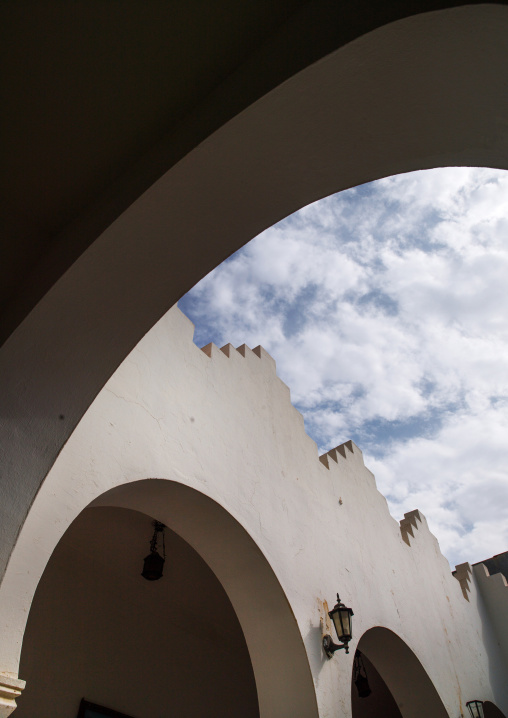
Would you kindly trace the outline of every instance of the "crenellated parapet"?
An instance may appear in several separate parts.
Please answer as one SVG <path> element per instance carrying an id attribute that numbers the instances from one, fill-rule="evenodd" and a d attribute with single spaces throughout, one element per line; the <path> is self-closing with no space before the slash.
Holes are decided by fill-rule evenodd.
<path id="1" fill-rule="evenodd" d="M 400 537 L 406 546 L 413 550 L 417 548 L 424 551 L 429 555 L 433 555 L 436 562 L 440 565 L 443 572 L 449 575 L 449 564 L 447 559 L 442 553 L 437 539 L 428 526 L 427 520 L 423 513 L 417 509 L 405 513 L 403 518 L 399 522 Z M 463 593 L 466 597 L 468 593 Z"/>
<path id="2" fill-rule="evenodd" d="M 503 572 L 499 571 L 491 574 L 484 563 L 479 563 L 474 565 L 472 569 L 478 586 L 479 591 L 487 608 L 496 632 L 497 639 L 504 654 L 508 666 L 508 582 Z M 507 558 L 505 553 L 493 558 Z M 489 561 L 492 569 L 493 559 Z"/>
<path id="3" fill-rule="evenodd" d="M 291 404 L 290 388 L 276 375 L 276 362 L 266 350 L 260 345 L 251 350 L 246 344 L 236 347 L 229 343 L 220 348 L 210 343 L 200 349 L 206 356 L 220 364 L 226 359 L 238 366 L 254 372 L 262 372 L 272 382 L 271 387 L 275 394 L 280 393 L 279 399 L 288 402 L 291 415 L 302 429 L 302 436 L 313 446 L 308 449 L 313 452 L 316 448 L 316 444 L 305 432 L 303 415 Z M 374 476 L 365 466 L 362 451 L 351 439 L 318 456 L 319 462 L 318 466 L 332 473 L 337 472 L 339 477 L 361 477 L 361 483 L 373 490 L 381 498 L 384 509 L 389 517 L 389 512 L 386 500 L 377 489 Z M 398 526 L 403 542 L 410 547 L 423 528 L 427 529 L 426 534 L 435 545 L 436 553 L 447 565 L 446 559 L 441 554 L 437 540 L 429 530 L 425 517 L 418 509 L 405 513 Z M 467 591 L 465 587 L 462 591 L 467 598 Z"/>
<path id="4" fill-rule="evenodd" d="M 303 416 L 291 402 L 290 388 L 278 376 L 276 372 L 276 363 L 272 356 L 260 345 L 252 349 L 245 344 L 235 347 L 230 342 L 220 348 L 212 342 L 200 348 L 202 352 L 211 359 L 220 362 L 225 358 L 234 364 L 238 364 L 245 369 L 264 375 L 267 380 L 271 382 L 271 387 L 280 395 L 281 399 L 287 401 L 289 408 L 294 420 L 301 426 L 307 440 L 315 445 L 313 441 L 305 432 Z"/>
<path id="5" fill-rule="evenodd" d="M 330 462 L 330 458 L 336 465 L 342 460 L 346 460 L 354 457 L 360 460 L 361 464 L 364 465 L 362 451 L 356 446 L 352 440 L 348 440 L 318 457 L 320 461 L 328 470 L 334 465 Z"/>
<path id="6" fill-rule="evenodd" d="M 260 345 L 251 350 L 246 344 L 244 344 L 236 348 L 232 344 L 228 343 L 219 349 L 213 342 L 201 347 L 201 351 L 205 353 L 210 358 L 214 358 L 220 350 L 227 358 L 234 359 L 237 354 L 245 359 L 249 359 L 250 355 L 252 355 L 263 361 L 265 367 L 268 367 L 274 374 L 276 370 L 276 362 L 266 350 Z"/>
<path id="7" fill-rule="evenodd" d="M 456 566 L 453 575 L 459 582 L 464 598 L 469 602 L 469 594 L 471 590 L 472 570 L 471 565 L 467 562 L 457 565 Z"/>
<path id="8" fill-rule="evenodd" d="M 422 514 L 417 509 L 404 514 L 404 518 L 400 520 L 400 530 L 403 541 L 409 546 L 411 545 L 410 538 L 415 538 L 415 532 L 419 529 L 423 522 Z"/>
<path id="9" fill-rule="evenodd" d="M 220 361 L 224 356 L 232 362 L 245 362 L 245 366 L 255 370 L 267 371 L 276 382 L 278 388 L 290 404 L 292 412 L 305 433 L 305 438 L 317 448 L 315 443 L 305 432 L 303 415 L 291 404 L 290 389 L 276 374 L 276 363 L 272 356 L 260 345 L 251 350 L 245 343 L 235 348 L 230 342 L 220 348 L 212 342 L 200 348 L 202 352 L 211 359 Z M 351 439 L 318 456 L 320 462 L 327 470 L 339 465 L 344 461 L 349 461 L 353 460 L 359 462 L 361 466 L 365 467 L 361 450 Z"/>

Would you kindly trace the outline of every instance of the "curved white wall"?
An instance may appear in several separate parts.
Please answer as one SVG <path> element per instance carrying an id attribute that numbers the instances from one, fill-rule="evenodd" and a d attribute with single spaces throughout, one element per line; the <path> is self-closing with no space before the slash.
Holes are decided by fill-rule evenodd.
<path id="1" fill-rule="evenodd" d="M 282 217 L 327 194 L 383 176 L 416 169 L 447 165 L 482 165 L 508 168 L 506 37 L 508 33 L 508 7 L 498 5 L 475 5 L 415 16 L 381 28 L 349 44 L 289 80 L 237 116 L 181 160 L 119 217 L 48 293 L 0 350 L 0 393 L 4 419 L 0 432 L 4 489 L 0 503 L 0 572 L 5 567 L 19 530 L 45 475 L 90 403 L 125 356 L 149 328 L 185 291 L 230 253 Z"/>
<path id="2" fill-rule="evenodd" d="M 384 497 L 377 491 L 372 474 L 364 467 L 360 451 L 352 443 L 319 459 L 314 442 L 305 435 L 302 416 L 290 404 L 288 388 L 276 377 L 274 361 L 262 350 L 208 347 L 205 353 L 192 344 L 193 325 L 175 308 L 140 343 L 101 392 L 62 451 L 36 499 L 22 531 L 0 591 L 0 617 L 9 628 L 0 648 L 0 664 L 16 674 L 26 617 L 38 581 L 58 541 L 75 517 L 90 503 L 137 508 L 164 521 L 199 551 L 224 585 L 244 629 L 260 694 L 261 716 L 316 715 L 310 693 L 316 692 L 320 715 L 350 715 L 350 675 L 352 656 L 359 637 L 372 626 L 384 626 L 400 636 L 418 658 L 451 717 L 474 695 L 490 699 L 506 711 L 508 696 L 502 677 L 506 669 L 486 616 L 482 622 L 476 604 L 479 600 L 473 583 L 467 601 L 419 512 L 408 515 L 401 528 L 389 515 Z M 354 638 L 349 657 L 341 651 L 329 662 L 321 648 L 322 633 L 331 631 L 327 614 L 337 591 L 354 610 Z M 242 561 L 248 556 L 258 568 L 242 572 Z M 307 660 L 315 689 L 306 688 Z M 139 493 L 137 481 L 152 477 Z M 292 612 L 281 610 L 287 598 Z M 293 613 L 299 630 L 292 634 Z M 303 639 L 307 657 L 298 647 Z M 292 695 L 298 707 L 285 699 Z"/>
<path id="3" fill-rule="evenodd" d="M 376 626 L 370 629 L 361 637 L 358 648 L 376 668 L 395 700 L 403 718 L 426 718 L 431 715 L 435 718 L 447 718 L 447 713 L 428 675 L 410 648 L 392 631 L 380 626 Z M 432 629 L 426 632 L 427 640 L 432 641 Z M 461 712 L 465 706 L 459 705 Z"/>

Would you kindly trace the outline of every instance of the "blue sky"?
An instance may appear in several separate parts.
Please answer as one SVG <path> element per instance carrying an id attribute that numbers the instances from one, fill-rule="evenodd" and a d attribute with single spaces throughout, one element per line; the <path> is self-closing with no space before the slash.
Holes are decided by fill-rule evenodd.
<path id="1" fill-rule="evenodd" d="M 451 564 L 467 561 L 472 563 L 508 549 L 508 172 L 473 168 L 445 168 L 394 176 L 334 195 L 306 207 L 264 232 L 203 279 L 178 305 L 196 323 L 195 343 L 262 345 L 276 359 L 278 375 L 291 387 L 292 401 L 304 415 L 306 430 L 323 452 L 352 437 L 364 452 L 365 464 L 373 471 L 395 519 L 416 507 L 423 512 Z"/>

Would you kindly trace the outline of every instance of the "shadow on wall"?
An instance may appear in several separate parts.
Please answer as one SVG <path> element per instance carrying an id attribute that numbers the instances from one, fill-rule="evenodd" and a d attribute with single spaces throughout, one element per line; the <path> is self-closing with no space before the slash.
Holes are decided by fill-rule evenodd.
<path id="1" fill-rule="evenodd" d="M 358 650 L 362 655 L 371 691 L 369 697 L 359 698 L 356 687 L 352 681 L 352 718 L 374 718 L 378 716 L 385 718 L 448 718 L 448 714 L 432 682 L 419 660 L 407 644 L 392 631 L 383 627 L 373 627 L 363 634 L 358 645 Z"/>

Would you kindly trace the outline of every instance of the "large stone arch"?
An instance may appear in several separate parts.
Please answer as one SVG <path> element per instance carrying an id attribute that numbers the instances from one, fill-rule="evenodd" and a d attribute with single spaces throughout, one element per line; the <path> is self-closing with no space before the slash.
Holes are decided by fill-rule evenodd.
<path id="1" fill-rule="evenodd" d="M 423 718 L 430 715 L 440 718 L 448 718 L 448 714 L 437 691 L 424 667 L 411 648 L 393 631 L 385 627 L 375 626 L 364 633 L 359 641 L 357 649 L 367 657 L 368 661 L 372 664 L 393 697 L 402 718 Z M 377 697 L 373 694 L 364 701 L 374 702 Z M 366 713 L 366 715 L 376 715 L 376 710 L 372 713 Z"/>
<path id="2" fill-rule="evenodd" d="M 0 390 L 4 418 L 1 437 L 5 481 L 0 509 L 1 539 L 0 570 L 3 574 L 21 525 L 49 468 L 98 391 L 138 340 L 175 301 L 208 271 L 259 232 L 309 202 L 345 188 L 391 174 L 446 165 L 480 165 L 508 168 L 506 36 L 508 32 L 508 8 L 498 5 L 476 5 L 423 14 L 389 24 L 355 40 L 294 76 L 232 119 L 178 162 L 109 226 L 46 295 L 2 347 L 0 359 Z"/>
<path id="3" fill-rule="evenodd" d="M 98 497 L 76 520 L 97 507 L 112 507 L 133 510 L 162 521 L 196 551 L 211 569 L 228 595 L 244 634 L 256 682 L 260 718 L 266 718 L 300 715 L 317 718 L 317 706 L 312 678 L 303 641 L 288 601 L 270 565 L 254 541 L 240 524 L 220 505 L 200 492 L 174 481 L 153 479 L 133 482 L 115 487 Z M 199 635 L 194 634 L 190 623 L 188 641 L 199 652 Z M 40 666 L 39 684 L 50 676 L 51 671 L 46 675 L 46 667 Z M 161 610 L 155 603 L 146 607 L 147 610 Z M 129 627 L 125 625 L 125 640 L 129 642 Z M 195 690 L 199 690 L 199 676 L 195 675 Z M 203 609 L 206 613 L 206 595 L 202 595 Z M 140 680 L 144 669 L 140 655 Z M 207 618 L 213 628 L 213 614 Z M 170 660 L 170 656 L 161 656 L 161 661 Z M 198 595 L 201 589 L 197 585 L 194 589 Z M 65 541 L 65 533 L 60 541 Z"/>

